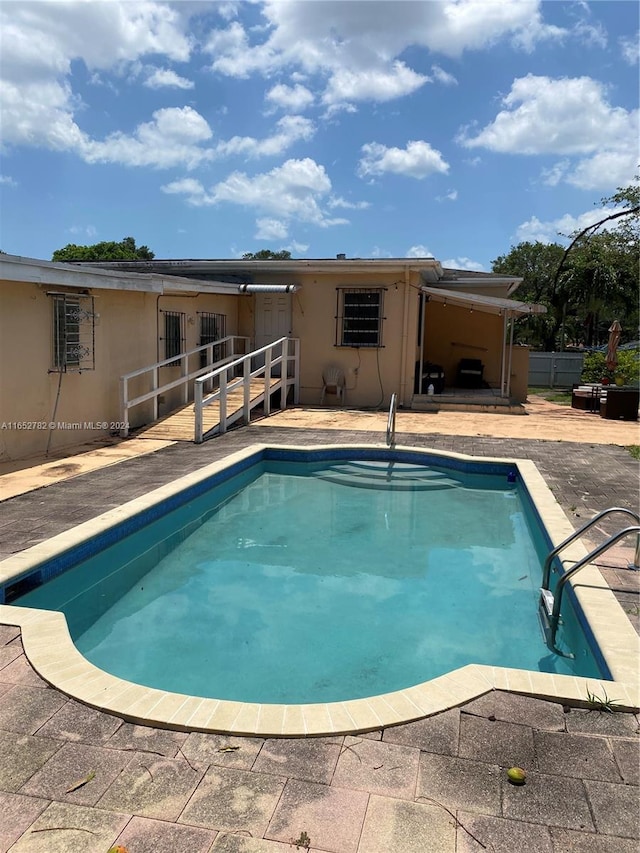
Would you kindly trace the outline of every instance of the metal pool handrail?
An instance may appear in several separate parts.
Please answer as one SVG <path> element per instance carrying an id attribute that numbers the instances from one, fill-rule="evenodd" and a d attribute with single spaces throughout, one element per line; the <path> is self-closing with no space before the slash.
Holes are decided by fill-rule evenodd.
<path id="1" fill-rule="evenodd" d="M 563 590 L 568 580 L 579 570 L 590 563 L 616 543 L 630 534 L 635 533 L 637 537 L 640 533 L 640 525 L 628 527 L 611 536 L 607 541 L 579 561 L 559 579 L 554 596 L 543 596 L 543 602 L 546 607 L 553 600 L 552 611 L 550 615 L 550 644 L 555 650 L 555 639 L 560 619 L 560 613 Z"/>
<path id="2" fill-rule="evenodd" d="M 621 507 L 611 507 L 600 512 L 584 524 L 577 530 L 547 554 L 543 570 L 542 589 L 548 591 L 550 582 L 550 570 L 553 559 L 567 546 L 572 543 L 601 519 L 610 514 L 617 512 L 629 515 L 634 519 L 634 521 L 640 524 L 640 516 L 631 510 Z M 636 566 L 637 564 L 637 553 L 638 549 L 636 549 Z"/>
<path id="3" fill-rule="evenodd" d="M 397 396 L 394 392 L 391 397 L 386 434 L 386 444 L 391 447 L 395 444 L 395 431 L 396 423 L 397 401 Z"/>

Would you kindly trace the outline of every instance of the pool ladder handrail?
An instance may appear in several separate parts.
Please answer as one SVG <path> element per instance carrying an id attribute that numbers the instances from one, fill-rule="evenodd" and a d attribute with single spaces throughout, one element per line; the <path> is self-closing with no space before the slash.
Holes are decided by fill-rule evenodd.
<path id="1" fill-rule="evenodd" d="M 392 393 L 390 403 L 386 434 L 386 442 L 389 447 L 395 446 L 396 411 L 397 413 L 397 397 L 396 393 Z"/>
<path id="2" fill-rule="evenodd" d="M 561 652 L 555 645 L 555 639 L 560 620 L 560 611 L 564 587 L 569 579 L 579 570 L 590 563 L 616 543 L 631 533 L 636 533 L 636 543 L 634 563 L 628 565 L 630 569 L 640 570 L 640 516 L 632 510 L 620 507 L 611 507 L 598 513 L 562 542 L 548 554 L 544 564 L 540 603 L 540 609 L 546 641 L 553 651 L 565 657 L 574 658 L 573 654 Z M 563 549 L 577 539 L 601 519 L 615 512 L 619 512 L 632 517 L 638 524 L 624 529 L 612 535 L 601 545 L 594 549 L 562 575 L 558 582 L 554 595 L 549 588 L 552 561 Z"/>
<path id="3" fill-rule="evenodd" d="M 621 507 L 612 507 L 601 511 L 588 521 L 551 551 L 549 553 L 546 558 L 543 570 L 542 590 L 548 590 L 550 582 L 550 571 L 553 559 L 566 547 L 577 539 L 585 532 L 596 524 L 601 519 L 615 512 L 623 513 L 632 517 L 636 523 L 640 524 L 640 516 L 632 510 Z M 640 569 L 640 539 L 636 546 L 634 565 L 630 566 L 636 570 Z"/>

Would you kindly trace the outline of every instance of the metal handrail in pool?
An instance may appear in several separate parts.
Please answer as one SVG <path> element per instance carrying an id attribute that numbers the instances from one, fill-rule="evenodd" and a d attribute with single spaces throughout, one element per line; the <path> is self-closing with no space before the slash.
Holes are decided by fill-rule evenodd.
<path id="1" fill-rule="evenodd" d="M 615 512 L 623 513 L 632 517 L 636 522 L 640 524 L 640 516 L 636 513 L 629 509 L 621 507 L 611 507 L 600 512 L 584 524 L 577 530 L 557 546 L 547 555 L 543 569 L 542 590 L 548 590 L 550 583 L 550 570 L 553 559 L 567 546 L 573 542 L 602 518 Z M 634 568 L 639 568 L 638 563 L 640 547 L 637 544 L 636 548 Z"/>
<path id="2" fill-rule="evenodd" d="M 394 392 L 391 397 L 386 434 L 386 444 L 391 447 L 395 444 L 396 410 L 397 412 L 397 396 Z"/>
<path id="3" fill-rule="evenodd" d="M 559 579 L 554 595 L 547 590 L 543 590 L 541 603 L 549 618 L 549 642 L 552 648 L 557 652 L 555 645 L 555 639 L 560 619 L 560 613 L 563 589 L 568 580 L 581 569 L 592 562 L 616 543 L 630 534 L 635 533 L 637 537 L 640 533 L 640 526 L 636 525 L 626 528 L 613 535 L 604 543 L 590 552 L 587 556 L 580 560 Z"/>

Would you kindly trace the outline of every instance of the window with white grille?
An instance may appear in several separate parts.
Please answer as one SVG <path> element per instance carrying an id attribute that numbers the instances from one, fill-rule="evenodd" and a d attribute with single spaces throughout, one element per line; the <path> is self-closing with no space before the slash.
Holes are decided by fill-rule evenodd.
<path id="1" fill-rule="evenodd" d="M 93 297 L 88 295 L 60 294 L 48 294 L 52 299 L 52 370 L 64 372 L 90 370 L 95 370 L 95 317 Z"/>

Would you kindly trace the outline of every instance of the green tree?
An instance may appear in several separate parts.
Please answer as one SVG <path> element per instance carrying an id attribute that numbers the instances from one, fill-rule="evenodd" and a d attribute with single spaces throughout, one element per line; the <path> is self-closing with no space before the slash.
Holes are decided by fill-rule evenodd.
<path id="1" fill-rule="evenodd" d="M 269 249 L 263 249 L 254 253 L 250 252 L 243 254 L 242 259 L 245 260 L 267 260 L 271 259 L 276 260 L 287 260 L 291 259 L 291 253 L 286 250 L 275 252 Z"/>
<path id="2" fill-rule="evenodd" d="M 548 310 L 547 314 L 537 315 L 518 321 L 517 327 L 519 342 L 529 344 L 551 350 L 555 350 L 555 342 L 563 321 L 563 302 L 561 294 L 554 294 L 553 288 L 554 276 L 564 252 L 563 247 L 556 243 L 547 244 L 538 241 L 534 242 L 524 242 L 512 247 L 507 255 L 502 255 L 493 261 L 492 270 L 497 273 L 520 276 L 524 279 L 516 294 L 516 298 L 524 302 L 545 304 Z"/>
<path id="3" fill-rule="evenodd" d="M 588 345 L 597 345 L 606 340 L 610 323 L 615 317 L 623 322 L 622 341 L 637 339 L 639 318 L 638 303 L 638 271 L 640 267 L 640 183 L 618 189 L 615 194 L 602 200 L 602 204 L 619 208 L 573 236 L 573 240 L 566 249 L 559 268 L 560 273 L 567 267 L 571 269 L 573 298 L 582 305 L 584 317 L 583 341 Z M 597 232 L 602 225 L 616 220 L 615 227 Z"/>
<path id="4" fill-rule="evenodd" d="M 87 246 L 81 246 L 73 244 L 67 244 L 64 248 L 56 250 L 52 256 L 52 260 L 60 262 L 87 261 L 147 260 L 152 260 L 156 255 L 146 246 L 137 246 L 133 237 L 125 237 L 121 242 L 102 242 Z"/>
<path id="5" fill-rule="evenodd" d="M 567 340 L 596 346 L 606 340 L 609 325 L 613 319 L 620 319 L 623 326 L 623 340 L 637 339 L 638 333 L 638 271 L 640 263 L 640 229 L 639 225 L 640 201 L 640 185 L 632 184 L 618 190 L 613 196 L 602 199 L 601 204 L 615 208 L 592 225 L 573 235 L 570 244 L 564 249 L 559 244 L 521 243 L 493 262 L 492 269 L 496 272 L 522 276 L 524 280 L 517 293 L 519 299 L 546 304 L 547 314 L 518 321 L 519 340 L 551 351 L 562 347 Z M 600 231 L 603 225 L 614 222 L 615 226 Z"/>

